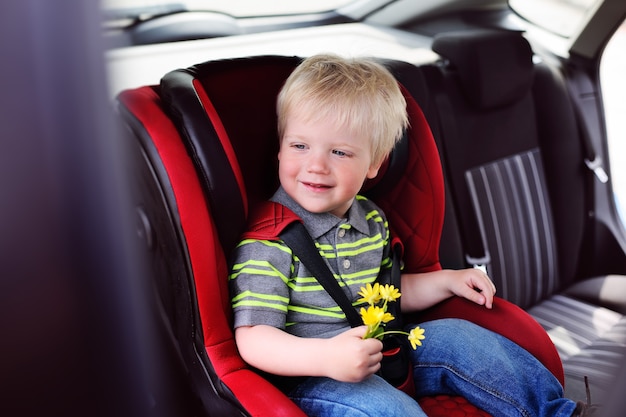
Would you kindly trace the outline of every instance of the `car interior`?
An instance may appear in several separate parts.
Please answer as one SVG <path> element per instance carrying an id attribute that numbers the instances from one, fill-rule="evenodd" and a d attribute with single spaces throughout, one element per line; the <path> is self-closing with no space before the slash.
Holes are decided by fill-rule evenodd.
<path id="1" fill-rule="evenodd" d="M 179 338 L 194 334 L 205 339 L 196 340 L 192 359 L 199 362 L 206 357 L 197 354 L 206 350 L 209 362 L 213 354 L 220 357 L 222 370 L 207 362 L 201 375 L 213 377 L 215 386 L 224 380 L 238 401 L 245 401 L 248 393 L 262 394 L 260 382 L 250 376 L 237 354 L 229 325 L 230 309 L 226 275 L 227 255 L 234 247 L 245 228 L 247 214 L 254 209 L 254 203 L 269 198 L 277 186 L 276 157 L 278 143 L 272 104 L 283 81 L 299 60 L 292 57 L 262 56 L 257 57 L 209 62 L 166 74 L 159 88 L 160 97 L 149 87 L 125 91 L 120 97 L 120 111 L 142 143 L 137 157 L 146 165 L 141 183 L 169 184 L 171 191 L 157 193 L 163 195 L 173 194 L 173 200 L 141 201 L 140 206 L 155 212 L 146 214 L 147 218 L 163 217 L 166 212 L 178 214 L 168 221 L 147 222 L 167 227 L 166 232 L 155 226 L 144 232 L 155 241 L 163 240 L 162 236 L 178 235 L 189 253 L 187 260 L 181 252 L 155 252 L 154 257 L 162 262 L 187 265 L 193 272 L 182 300 L 173 295 L 172 304 L 162 306 L 172 312 L 188 311 L 189 317 L 179 322 L 196 323 L 200 328 L 193 331 L 185 328 Z M 427 123 L 417 103 L 411 101 L 411 130 L 388 164 L 384 175 L 373 184 L 368 184 L 366 194 L 372 196 L 398 225 L 397 232 L 406 247 L 405 270 L 417 272 L 429 270 L 438 263 L 440 232 L 444 218 L 444 189 L 439 157 Z M 496 308 L 501 320 L 491 322 L 492 315 L 459 300 L 452 300 L 441 307 L 428 312 L 429 317 L 472 317 L 485 326 L 492 327 L 534 352 L 562 380 L 562 369 L 556 352 L 543 329 L 516 308 L 502 300 Z M 407 64 L 393 61 L 398 77 L 407 78 L 407 87 L 423 88 L 419 72 Z M 206 213 L 202 227 L 185 222 L 199 216 L 197 205 L 184 206 L 182 201 L 193 194 Z M 174 124 L 168 130 L 152 127 L 153 115 L 168 121 Z M 198 302 L 196 312 L 189 311 L 187 294 L 195 291 Z M 276 414 L 279 402 L 263 400 L 258 406 L 270 408 Z M 146 112 L 146 106 L 154 106 L 156 101 L 164 111 Z M 167 290 L 171 284 L 166 275 L 160 283 Z M 154 274 L 171 269 L 157 265 Z M 522 335 L 532 335 L 534 342 L 529 344 Z M 247 92 L 262 82 L 263 88 L 256 88 L 254 94 Z M 242 113 L 253 116 L 243 124 Z M 170 145 L 179 147 L 176 154 L 169 150 Z M 194 189 L 189 179 L 198 176 Z M 511 323 L 517 322 L 517 331 L 511 331 Z M 184 175 L 185 180 L 176 180 L 174 175 Z M 183 173 L 183 158 L 189 172 Z M 210 240 L 214 248 L 208 251 L 206 247 Z M 215 401 L 207 396 L 208 405 Z"/>
<path id="2" fill-rule="evenodd" d="M 404 245 L 404 271 L 419 272 L 427 268 L 485 268 L 498 290 L 492 312 L 455 297 L 404 319 L 418 323 L 444 317 L 464 318 L 505 336 L 531 352 L 563 384 L 566 397 L 583 401 L 589 391 L 608 416 L 621 415 L 626 369 L 626 232 L 615 198 L 599 69 L 603 48 L 626 17 L 626 6 L 621 0 L 585 1 L 587 19 L 567 41 L 553 32 L 538 29 L 505 1 L 351 1 L 336 9 L 271 16 L 238 16 L 212 11 L 190 11 L 178 5 L 157 7 L 125 27 L 118 23 L 129 16 L 108 10 L 103 16 L 117 23 L 104 32 L 107 95 L 122 157 L 139 269 L 136 280 L 148 305 L 140 320 L 149 323 L 160 354 L 147 360 L 158 367 L 159 387 L 144 385 L 153 415 L 233 416 L 304 416 L 294 403 L 240 357 L 234 339 L 228 283 L 229 257 L 258 202 L 268 199 L 278 186 L 275 100 L 282 83 L 303 58 L 318 52 L 375 57 L 395 75 L 406 99 L 411 126 L 383 166 L 377 178 L 364 184 L 362 192 L 381 207 Z M 461 397 L 442 395 L 417 399 L 430 417 L 455 415 L 490 416 Z M 546 36 L 553 49 L 540 42 L 539 32 Z"/>
<path id="3" fill-rule="evenodd" d="M 563 62 L 553 62 L 534 51 L 522 31 L 479 26 L 462 30 L 442 31 L 433 36 L 428 51 L 434 59 L 411 63 L 392 60 L 385 62 L 416 105 L 411 117 L 412 135 L 393 153 L 387 171 L 373 189 L 363 189 L 384 209 L 406 245 L 405 268 L 409 270 L 428 259 L 447 268 L 480 265 L 488 271 L 506 308 L 494 317 L 484 318 L 466 306 L 445 305 L 411 319 L 460 316 L 496 329 L 535 353 L 565 384 L 567 395 L 585 398 L 584 376 L 588 377 L 590 391 L 600 398 L 610 389 L 623 357 L 626 327 L 624 234 L 601 201 L 609 196 L 608 183 L 593 163 L 601 158 L 599 143 L 598 95 L 592 75 L 586 68 Z M 139 202 L 152 241 L 168 240 L 168 251 L 151 253 L 166 317 L 185 315 L 176 319 L 184 328 L 173 344 L 195 349 L 181 360 L 203 365 L 196 371 L 208 380 L 193 387 L 206 408 L 215 407 L 213 395 L 221 397 L 228 405 L 257 415 L 266 405 L 280 415 L 276 391 L 270 389 L 272 401 L 263 400 L 259 411 L 253 411 L 255 397 L 267 398 L 238 357 L 229 327 L 229 305 L 226 284 L 228 253 L 232 250 L 256 201 L 269 198 L 277 186 L 276 169 L 277 137 L 273 102 L 282 83 L 302 56 L 260 55 L 214 59 L 165 73 L 158 84 L 124 90 L 117 98 L 119 111 L 136 141 L 143 165 L 142 185 L 151 184 L 150 198 L 158 200 Z M 549 339 L 536 335 L 537 329 L 516 323 L 516 306 L 538 322 Z M 449 398 L 422 399 L 426 412 L 435 416 Z M 186 274 L 176 276 L 177 294 L 171 294 L 171 270 L 184 268 Z M 430 151 L 412 150 L 431 138 L 436 144 Z M 184 223 L 201 214 L 203 229 Z M 194 207 L 188 210 L 181 204 L 194 193 Z M 169 162 L 170 150 L 164 146 L 177 147 L 175 162 Z M 170 247 L 174 235 L 179 242 L 175 255 Z M 202 391 L 209 385 L 215 391 L 208 398 Z M 186 175 L 182 184 L 177 184 L 177 175 Z M 200 339 L 182 341 L 186 334 Z M 559 353 L 556 363 L 552 347 Z"/>

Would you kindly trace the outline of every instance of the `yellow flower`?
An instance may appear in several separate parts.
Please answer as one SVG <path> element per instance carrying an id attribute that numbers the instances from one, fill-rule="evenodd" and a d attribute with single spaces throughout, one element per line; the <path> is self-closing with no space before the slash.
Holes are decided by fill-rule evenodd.
<path id="1" fill-rule="evenodd" d="M 387 323 L 393 320 L 394 318 L 394 317 L 391 313 L 385 312 L 382 317 L 381 320 L 382 323 Z"/>
<path id="2" fill-rule="evenodd" d="M 382 322 L 384 317 L 387 315 L 391 316 L 391 314 L 384 311 L 381 307 L 375 306 L 370 306 L 366 309 L 362 307 L 360 310 L 360 314 L 363 320 L 364 324 L 369 327 L 373 327 L 378 325 Z"/>
<path id="3" fill-rule="evenodd" d="M 384 286 L 380 287 L 380 288 L 379 292 L 382 299 L 388 302 L 393 302 L 400 298 L 401 294 L 397 288 L 396 288 L 392 285 L 387 284 Z"/>
<path id="4" fill-rule="evenodd" d="M 380 291 L 380 287 L 379 283 L 375 283 L 373 287 L 369 282 L 365 287 L 361 287 L 361 290 L 357 293 L 362 297 L 358 301 L 359 303 L 364 302 L 368 303 L 371 306 L 375 305 L 381 298 Z"/>
<path id="5" fill-rule="evenodd" d="M 379 283 L 375 283 L 373 287 L 371 284 L 366 284 L 366 288 L 362 286 L 358 294 L 363 298 L 357 300 L 362 303 L 366 302 L 370 305 L 366 308 L 360 307 L 360 315 L 364 324 L 368 327 L 367 331 L 363 338 L 374 338 L 382 340 L 385 335 L 392 334 L 402 334 L 407 336 L 414 351 L 420 345 L 425 338 L 423 329 L 418 326 L 412 329 L 410 333 L 400 330 L 385 330 L 385 324 L 393 320 L 394 316 L 387 312 L 388 303 L 397 301 L 401 295 L 398 289 L 391 285 L 387 284 L 381 287 Z M 375 305 L 382 300 L 382 306 Z"/>
<path id="6" fill-rule="evenodd" d="M 421 346 L 422 344 L 421 340 L 425 339 L 424 333 L 424 329 L 423 329 L 418 326 L 415 326 L 410 332 L 408 336 L 408 340 L 410 341 L 411 345 L 414 350 L 418 347 L 416 346 Z"/>

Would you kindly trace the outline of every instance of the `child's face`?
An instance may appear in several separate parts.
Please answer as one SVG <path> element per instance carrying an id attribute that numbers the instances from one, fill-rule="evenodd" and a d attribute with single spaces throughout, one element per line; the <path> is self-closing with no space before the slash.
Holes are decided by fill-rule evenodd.
<path id="1" fill-rule="evenodd" d="M 279 152 L 279 176 L 281 184 L 287 193 L 299 204 L 308 211 L 316 213 L 329 212 L 339 217 L 344 217 L 366 178 L 375 178 L 381 165 L 373 166 L 371 161 L 370 138 L 356 136 L 344 128 L 336 126 L 336 122 L 327 120 L 311 121 L 304 119 L 295 111 L 288 117 Z"/>

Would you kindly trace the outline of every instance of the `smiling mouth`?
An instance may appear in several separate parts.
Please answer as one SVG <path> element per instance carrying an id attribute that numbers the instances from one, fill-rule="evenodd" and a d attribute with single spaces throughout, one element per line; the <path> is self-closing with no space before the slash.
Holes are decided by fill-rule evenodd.
<path id="1" fill-rule="evenodd" d="M 302 182 L 302 184 L 306 187 L 310 189 L 317 190 L 326 190 L 331 188 L 331 186 L 323 184 L 314 183 L 306 182 Z"/>

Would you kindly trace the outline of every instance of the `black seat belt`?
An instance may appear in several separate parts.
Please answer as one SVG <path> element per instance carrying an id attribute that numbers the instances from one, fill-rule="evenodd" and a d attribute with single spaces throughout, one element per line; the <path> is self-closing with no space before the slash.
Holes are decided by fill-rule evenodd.
<path id="1" fill-rule="evenodd" d="M 291 248 L 293 252 L 313 275 L 339 306 L 345 314 L 351 327 L 357 327 L 363 325 L 363 321 L 349 300 L 320 254 L 312 238 L 302 223 L 298 221 L 290 224 L 280 233 L 280 238 Z M 408 352 L 410 348 L 407 343 L 400 340 L 400 335 L 394 334 L 386 336 L 383 342 L 383 357 L 381 361 L 381 368 L 378 374 L 394 386 L 410 394 L 414 394 L 414 386 L 410 356 Z M 401 267 L 400 269 L 401 244 L 392 244 L 392 253 L 391 284 L 400 289 Z M 393 329 L 402 329 L 402 324 L 399 303 L 390 303 L 387 310 L 395 318 L 386 325 Z"/>
<path id="2" fill-rule="evenodd" d="M 328 293 L 343 311 L 351 327 L 357 327 L 363 324 L 362 319 L 339 285 L 339 284 L 319 253 L 312 238 L 302 223 L 297 221 L 287 226 L 280 235 L 280 237 L 300 260 Z"/>
<path id="3" fill-rule="evenodd" d="M 577 271 L 587 274 L 593 274 L 586 265 L 590 259 L 596 259 L 597 218 L 607 216 L 605 205 L 596 203 L 606 198 L 609 188 L 605 185 L 609 182 L 609 177 L 604 168 L 602 159 L 596 151 L 592 135 L 594 123 L 600 122 L 592 118 L 593 112 L 597 111 L 596 102 L 589 111 L 585 108 L 586 99 L 597 100 L 593 90 L 585 87 L 591 86 L 591 82 L 582 70 L 569 67 L 565 76 L 565 80 L 572 103 L 584 155 L 584 164 L 594 175 L 588 175 L 586 179 L 587 189 L 585 201 L 586 207 L 586 212 L 592 214 L 587 216 L 584 225 L 584 234 L 579 249 Z"/>
<path id="4" fill-rule="evenodd" d="M 439 124 L 439 131 L 444 140 L 438 135 L 434 135 L 438 147 L 441 155 L 442 165 L 445 171 L 447 163 L 445 144 L 454 143 L 457 137 L 456 121 L 454 117 L 454 111 L 449 99 L 446 94 L 443 79 L 442 69 L 434 66 L 424 66 L 424 72 L 431 84 L 436 104 Z M 491 262 L 491 257 L 484 243 L 486 241 L 484 228 L 479 220 L 478 211 L 475 209 L 475 216 L 479 233 L 478 235 L 469 232 L 466 225 L 461 224 L 461 228 L 465 244 L 465 261 L 468 265 L 481 270 L 486 273 Z"/>
<path id="5" fill-rule="evenodd" d="M 584 108 L 583 96 L 586 94 L 583 90 L 585 83 L 584 74 L 579 71 L 569 71 L 566 81 L 572 101 L 577 124 L 579 128 L 581 140 L 585 157 L 584 162 L 588 169 L 592 171 L 600 182 L 604 184 L 608 182 L 609 177 L 604 168 L 602 159 L 595 150 L 592 137 L 589 117 Z"/>
<path id="6" fill-rule="evenodd" d="M 280 233 L 280 237 L 300 260 L 339 306 L 345 314 L 348 321 L 351 327 L 357 327 L 363 325 L 361 317 L 344 292 L 320 254 L 312 238 L 302 223 L 298 221 L 292 223 L 288 226 Z M 392 254 L 391 284 L 400 290 L 400 277 L 401 273 L 400 264 L 400 250 L 399 245 L 392 245 Z M 395 319 L 387 325 L 391 327 L 401 326 L 398 303 L 391 303 L 388 307 Z"/>

